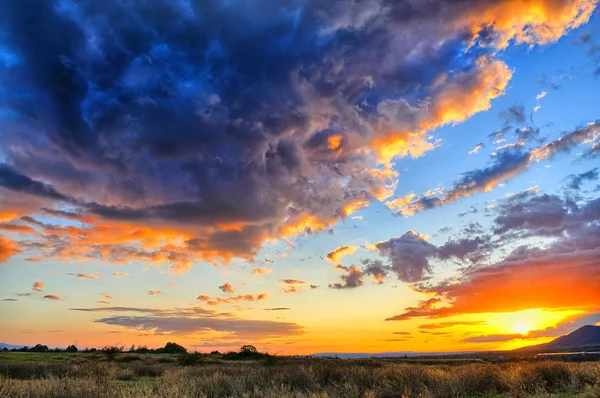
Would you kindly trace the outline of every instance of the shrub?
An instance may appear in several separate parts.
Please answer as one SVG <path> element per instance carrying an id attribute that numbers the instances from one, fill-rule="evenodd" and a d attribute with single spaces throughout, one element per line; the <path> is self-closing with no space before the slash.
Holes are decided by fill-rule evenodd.
<path id="1" fill-rule="evenodd" d="M 157 353 L 174 354 L 183 354 L 187 353 L 187 350 L 182 346 L 175 343 L 169 342 L 162 348 L 157 350 L 156 349 Z"/>
<path id="2" fill-rule="evenodd" d="M 191 366 L 199 364 L 202 361 L 203 355 L 199 353 L 182 353 L 184 354 L 180 354 L 177 358 L 177 363 L 182 366 Z"/>
<path id="3" fill-rule="evenodd" d="M 107 346 L 102 349 L 102 352 L 105 356 L 107 361 L 114 361 L 116 357 L 116 354 L 120 353 L 124 351 L 124 347 L 111 346 L 109 347 Z"/>

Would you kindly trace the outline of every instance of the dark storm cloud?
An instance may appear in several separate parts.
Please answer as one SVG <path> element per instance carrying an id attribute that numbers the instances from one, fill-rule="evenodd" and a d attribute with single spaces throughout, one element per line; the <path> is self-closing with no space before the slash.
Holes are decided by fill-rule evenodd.
<path id="1" fill-rule="evenodd" d="M 25 175 L 22 174 L 7 164 L 0 163 L 0 186 L 4 188 L 23 193 L 62 201 L 72 201 L 72 199 L 58 192 L 51 186 L 38 181 L 33 180 Z"/>
<path id="2" fill-rule="evenodd" d="M 551 42 L 587 20 L 594 7 L 571 0 L 541 7 L 549 19 L 522 24 L 530 10 L 525 6 L 507 8 L 506 2 L 476 0 L 423 2 L 386 0 L 322 2 L 307 0 L 257 1 L 251 2 L 158 0 L 153 2 L 8 0 L 0 3 L 1 58 L 0 139 L 0 186 L 16 193 L 43 198 L 46 210 L 69 204 L 77 214 L 150 227 L 185 229 L 188 245 L 146 253 L 138 247 L 97 247 L 89 234 L 78 240 L 63 236 L 62 247 L 81 245 L 72 251 L 86 258 L 121 250 L 136 259 L 163 259 L 180 265 L 174 269 L 189 269 L 190 260 L 252 256 L 266 239 L 325 229 L 348 215 L 349 209 L 389 196 L 397 177 L 382 172 L 379 157 L 418 156 L 432 148 L 425 131 L 447 123 L 456 123 L 490 107 L 489 101 L 502 94 L 512 73 L 504 63 L 494 58 L 497 48 L 504 48 L 510 39 L 533 45 Z M 577 23 L 556 20 L 556 16 L 581 14 Z M 76 220 L 72 213 L 52 214 Z"/>

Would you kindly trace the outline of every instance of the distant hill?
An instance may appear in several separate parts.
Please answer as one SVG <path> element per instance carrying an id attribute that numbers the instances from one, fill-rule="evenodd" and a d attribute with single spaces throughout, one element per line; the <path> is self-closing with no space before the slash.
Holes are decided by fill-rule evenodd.
<path id="1" fill-rule="evenodd" d="M 23 347 L 23 345 L 14 345 L 10 344 L 0 343 L 0 350 L 1 350 L 5 348 L 9 350 L 14 349 L 18 349 Z"/>
<path id="2" fill-rule="evenodd" d="M 578 349 L 583 350 L 587 350 L 593 348 L 600 350 L 600 326 L 586 325 L 576 330 L 571 333 L 557 338 L 549 343 L 521 348 L 514 351 L 555 351 L 574 350 Z"/>

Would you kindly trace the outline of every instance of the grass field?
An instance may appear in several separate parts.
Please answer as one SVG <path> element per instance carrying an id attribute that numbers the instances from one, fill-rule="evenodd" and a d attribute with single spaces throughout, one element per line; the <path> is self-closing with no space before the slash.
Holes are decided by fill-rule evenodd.
<path id="1" fill-rule="evenodd" d="M 523 361 L 503 363 L 452 361 L 432 361 L 312 359 L 275 358 L 258 361 L 225 361 L 205 355 L 194 366 L 182 366 L 176 355 L 155 355 L 119 354 L 110 362 L 100 353 L 10 353 L 0 353 L 0 397 L 274 397 L 466 397 L 487 396 L 496 397 L 559 396 L 600 397 L 600 362 L 573 363 L 552 361 Z"/>

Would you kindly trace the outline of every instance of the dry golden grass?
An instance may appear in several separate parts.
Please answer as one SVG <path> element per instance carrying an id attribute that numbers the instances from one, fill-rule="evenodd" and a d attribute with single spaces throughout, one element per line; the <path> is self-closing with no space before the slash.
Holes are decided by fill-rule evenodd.
<path id="1" fill-rule="evenodd" d="M 490 364 L 482 363 L 447 365 L 423 365 L 371 360 L 345 360 L 319 359 L 231 362 L 202 362 L 198 365 L 186 367 L 179 366 L 172 360 L 159 362 L 155 358 L 142 356 L 138 359 L 107 362 L 97 357 L 59 363 L 0 361 L 0 397 L 233 397 L 345 397 L 471 397 L 482 396 L 505 397 L 536 397 L 563 396 L 600 397 L 600 362 L 570 363 L 549 361 Z"/>

